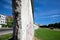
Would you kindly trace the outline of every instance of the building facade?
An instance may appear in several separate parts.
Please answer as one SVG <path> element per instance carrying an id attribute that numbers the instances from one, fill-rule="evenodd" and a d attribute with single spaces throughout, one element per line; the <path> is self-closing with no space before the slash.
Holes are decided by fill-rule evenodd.
<path id="1" fill-rule="evenodd" d="M 39 25 L 38 24 L 34 24 L 34 30 L 38 29 L 39 27 Z"/>
<path id="2" fill-rule="evenodd" d="M 7 23 L 6 16 L 1 14 L 0 15 L 0 27 L 1 29 L 1 24 L 7 25 L 5 24 L 7 24 L 6 21 Z"/>

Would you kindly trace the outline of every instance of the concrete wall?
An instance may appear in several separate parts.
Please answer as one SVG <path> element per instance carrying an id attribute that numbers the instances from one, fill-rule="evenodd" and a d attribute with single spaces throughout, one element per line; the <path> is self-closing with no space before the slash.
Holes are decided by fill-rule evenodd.
<path id="1" fill-rule="evenodd" d="M 13 12 L 14 16 L 13 14 L 14 22 L 14 31 L 13 32 L 14 36 L 14 40 L 15 40 L 19 39 L 17 40 L 33 40 L 34 34 L 33 21 L 33 16 L 32 9 L 31 0 L 12 0 L 13 2 L 12 1 L 13 7 Z M 17 36 L 18 34 L 18 38 Z M 16 39 L 16 38 L 17 38 L 17 39 Z"/>
<path id="2" fill-rule="evenodd" d="M 21 2 L 22 6 L 21 13 L 22 25 L 22 39 L 20 40 L 33 40 L 34 33 L 33 24 L 33 15 L 32 11 L 31 0 L 22 0 L 22 4 Z"/>

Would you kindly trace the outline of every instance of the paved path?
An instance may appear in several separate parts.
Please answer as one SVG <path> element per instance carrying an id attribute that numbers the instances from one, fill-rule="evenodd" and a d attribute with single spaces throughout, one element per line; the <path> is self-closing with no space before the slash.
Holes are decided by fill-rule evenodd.
<path id="1" fill-rule="evenodd" d="M 1 29 L 0 30 L 0 35 L 8 34 L 13 32 L 13 29 L 11 28 L 3 28 Z"/>

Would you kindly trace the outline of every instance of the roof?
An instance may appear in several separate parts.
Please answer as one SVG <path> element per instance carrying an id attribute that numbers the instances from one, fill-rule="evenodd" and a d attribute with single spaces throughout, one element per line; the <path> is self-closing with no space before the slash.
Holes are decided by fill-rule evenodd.
<path id="1" fill-rule="evenodd" d="M 7 18 L 13 18 L 13 16 L 7 16 Z"/>

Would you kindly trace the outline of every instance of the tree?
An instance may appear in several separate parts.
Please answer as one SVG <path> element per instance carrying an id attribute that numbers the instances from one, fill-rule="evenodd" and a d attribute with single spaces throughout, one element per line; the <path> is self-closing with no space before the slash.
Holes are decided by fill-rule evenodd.
<path id="1" fill-rule="evenodd" d="M 13 17 L 9 16 L 11 17 L 7 17 L 7 26 L 9 27 L 13 27 Z"/>
<path id="2" fill-rule="evenodd" d="M 52 24 L 50 24 L 48 25 L 49 29 L 51 27 L 56 28 L 60 28 L 60 22 Z"/>

